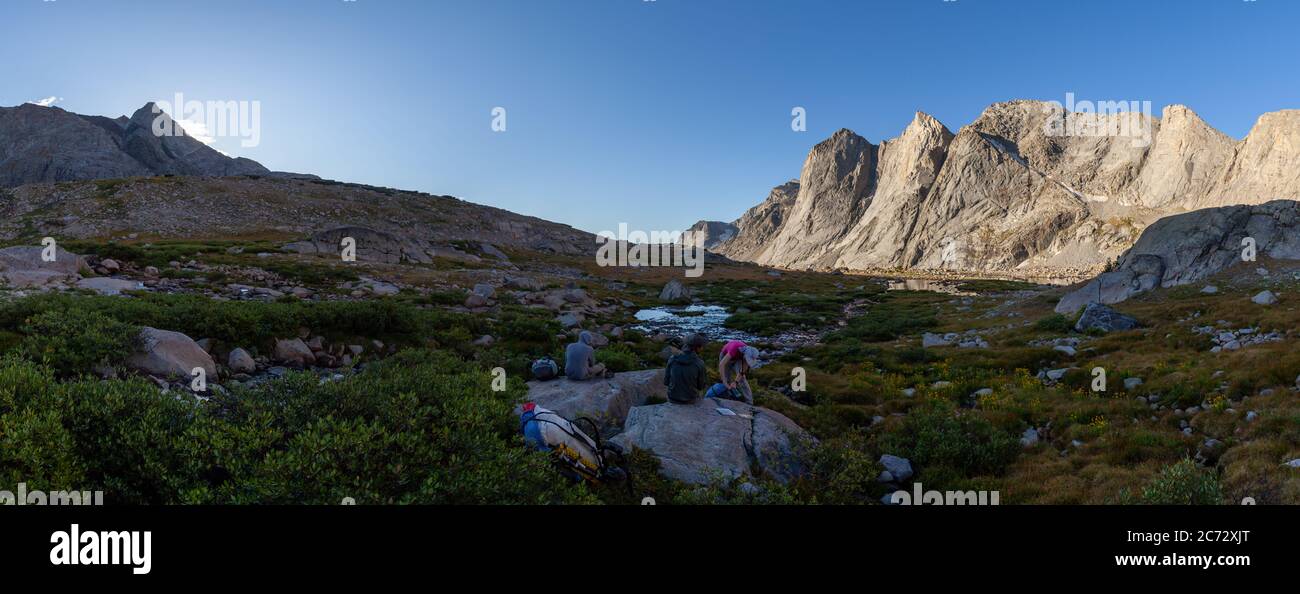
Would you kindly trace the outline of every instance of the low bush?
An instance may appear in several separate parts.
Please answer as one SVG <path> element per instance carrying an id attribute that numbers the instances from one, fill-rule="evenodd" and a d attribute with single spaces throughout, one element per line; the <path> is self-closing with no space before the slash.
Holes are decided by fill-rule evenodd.
<path id="1" fill-rule="evenodd" d="M 336 504 L 348 496 L 363 504 L 490 504 L 589 503 L 597 501 L 585 487 L 570 483 L 552 470 L 546 457 L 523 446 L 512 410 L 523 394 L 522 380 L 513 379 L 505 392 L 493 392 L 489 372 L 446 353 L 408 350 L 343 381 L 321 383 L 314 375 L 303 373 L 208 401 L 163 393 L 147 380 L 106 381 L 58 381 L 50 368 L 12 357 L 0 360 L 0 489 L 13 490 L 18 481 L 35 488 L 102 490 L 109 504 Z"/>
<path id="2" fill-rule="evenodd" d="M 906 335 L 918 334 L 939 325 L 934 306 L 945 298 L 927 294 L 891 293 L 882 297 L 882 302 L 869 307 L 864 315 L 848 319 L 847 326 L 827 336 L 826 342 L 856 341 L 875 342 L 894 340 Z"/>
<path id="3" fill-rule="evenodd" d="M 1021 447 L 1016 437 L 980 416 L 954 409 L 940 401 L 916 410 L 906 418 L 898 431 L 885 434 L 881 440 L 881 451 L 907 458 L 920 467 L 918 474 L 924 474 L 927 467 L 945 467 L 968 477 L 986 474 L 1001 474 L 1019 455 Z"/>
<path id="4" fill-rule="evenodd" d="M 1073 324 L 1071 320 L 1062 314 L 1054 314 L 1037 320 L 1034 325 L 1035 329 L 1043 332 L 1060 333 L 1067 333 L 1072 330 Z"/>
<path id="5" fill-rule="evenodd" d="M 64 311 L 45 311 L 30 318 L 21 327 L 23 338 L 16 349 L 19 354 L 29 359 L 47 364 L 61 375 L 70 376 L 88 372 L 98 364 L 119 367 L 134 350 L 138 341 L 139 328 L 92 310 L 75 308 Z"/>
<path id="6" fill-rule="evenodd" d="M 1203 468 L 1190 459 L 1185 459 L 1164 467 L 1159 474 L 1136 493 L 1126 489 L 1119 494 L 1119 502 L 1123 504 L 1168 505 L 1215 505 L 1222 504 L 1224 498 L 1218 477 L 1212 470 Z"/>
<path id="7" fill-rule="evenodd" d="M 196 295 L 151 294 L 133 298 L 63 294 L 41 294 L 0 305 L 0 328 L 19 328 L 28 320 L 49 312 L 67 316 L 101 316 L 124 323 L 182 332 L 194 338 L 207 337 L 238 344 L 247 344 L 295 334 L 301 326 L 320 333 L 331 332 L 377 337 L 406 336 L 416 341 L 425 329 L 450 327 L 470 317 L 432 310 L 422 310 L 398 302 L 382 301 L 277 302 L 215 301 Z"/>
<path id="8" fill-rule="evenodd" d="M 596 350 L 596 362 L 605 364 L 608 370 L 615 372 L 633 371 L 643 367 L 637 354 L 623 344 L 619 344 L 602 348 Z"/>

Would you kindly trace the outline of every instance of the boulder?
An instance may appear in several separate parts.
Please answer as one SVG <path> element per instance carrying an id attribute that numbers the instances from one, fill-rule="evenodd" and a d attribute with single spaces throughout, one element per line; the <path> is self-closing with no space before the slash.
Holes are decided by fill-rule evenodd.
<path id="1" fill-rule="evenodd" d="M 878 462 L 899 482 L 905 481 L 912 477 L 914 473 L 911 463 L 908 459 L 888 454 L 881 456 Z"/>
<path id="2" fill-rule="evenodd" d="M 1278 300 L 1275 294 L 1268 290 L 1266 290 L 1259 293 L 1252 298 L 1253 302 L 1260 305 L 1271 305 L 1276 304 Z"/>
<path id="3" fill-rule="evenodd" d="M 42 288 L 53 284 L 76 281 L 79 277 L 79 272 L 84 265 L 84 260 L 79 256 L 57 247 L 54 252 L 54 262 L 45 262 L 42 258 L 43 248 L 39 246 L 14 246 L 0 249 L 0 285 L 6 285 L 12 288 Z"/>
<path id="4" fill-rule="evenodd" d="M 556 320 L 565 328 L 571 328 L 579 326 L 583 321 L 583 316 L 574 312 L 568 312 L 556 317 Z"/>
<path id="5" fill-rule="evenodd" d="M 1070 371 L 1077 369 L 1077 368 L 1072 367 L 1070 368 L 1063 368 L 1050 370 L 1046 371 L 1045 376 L 1048 379 L 1052 381 L 1059 381 Z"/>
<path id="6" fill-rule="evenodd" d="M 1221 441 L 1217 439 L 1209 438 L 1204 441 L 1198 449 L 1195 456 L 1196 461 L 1204 465 L 1214 465 L 1226 450 L 1227 446 Z"/>
<path id="7" fill-rule="evenodd" d="M 585 290 L 579 288 L 565 289 L 561 295 L 561 297 L 565 302 L 573 304 L 588 304 L 592 301 L 588 294 Z"/>
<path id="8" fill-rule="evenodd" d="M 1086 284 L 1081 288 L 1070 293 L 1063 297 L 1055 308 L 1056 313 L 1067 314 L 1074 314 L 1090 303 L 1112 304 L 1124 301 L 1138 292 L 1137 275 L 1130 271 L 1116 271 L 1102 274 Z"/>
<path id="9" fill-rule="evenodd" d="M 596 421 L 604 439 L 620 432 L 630 412 L 634 407 L 645 405 L 653 399 L 666 400 L 667 394 L 663 381 L 663 369 L 616 373 L 612 378 L 574 381 L 563 376 L 553 380 L 528 382 L 528 393 L 526 399 L 571 420 L 584 416 Z"/>
<path id="10" fill-rule="evenodd" d="M 791 420 L 777 412 L 735 401 L 704 398 L 692 404 L 667 403 L 633 408 L 628 416 L 623 432 L 612 440 L 626 450 L 639 449 L 649 452 L 659 460 L 661 474 L 672 479 L 694 484 L 707 484 L 718 478 L 729 480 L 748 474 L 755 468 L 784 483 L 794 478 L 803 472 L 800 443 L 811 438 Z"/>
<path id="11" fill-rule="evenodd" d="M 504 262 L 509 262 L 509 256 L 494 245 L 490 243 L 483 242 L 478 245 L 481 252 L 498 260 Z"/>
<path id="12" fill-rule="evenodd" d="M 294 339 L 276 340 L 272 355 L 276 361 L 300 368 L 307 367 L 315 364 L 316 358 L 309 346 L 301 338 L 292 338 Z"/>
<path id="13" fill-rule="evenodd" d="M 398 295 L 401 290 L 397 285 L 387 282 L 370 279 L 364 279 L 366 289 L 376 296 L 389 296 Z"/>
<path id="14" fill-rule="evenodd" d="M 1139 323 L 1135 318 L 1118 312 L 1106 305 L 1094 302 L 1088 304 L 1083 313 L 1075 325 L 1074 329 L 1079 332 L 1086 332 L 1095 328 L 1105 332 L 1129 330 L 1139 327 Z"/>
<path id="15" fill-rule="evenodd" d="M 952 335 L 941 335 L 927 332 L 922 335 L 922 346 L 925 348 L 937 347 L 950 345 L 954 339 L 950 337 Z"/>
<path id="16" fill-rule="evenodd" d="M 479 257 L 462 250 L 454 246 L 446 245 L 432 246 L 427 250 L 427 254 L 421 254 L 425 263 L 432 262 L 431 258 L 443 258 L 458 262 L 473 263 L 478 263 L 483 260 Z"/>
<path id="17" fill-rule="evenodd" d="M 228 355 L 227 365 L 232 372 L 238 373 L 251 374 L 256 371 L 256 364 L 254 359 L 247 351 L 242 348 L 236 348 Z"/>
<path id="18" fill-rule="evenodd" d="M 514 276 L 506 277 L 505 286 L 512 289 L 528 291 L 541 291 L 546 285 L 539 280 L 527 277 Z"/>
<path id="19" fill-rule="evenodd" d="M 156 376 L 168 378 L 191 378 L 194 368 L 203 368 L 210 381 L 215 379 L 217 372 L 215 362 L 194 340 L 182 333 L 145 327 L 140 330 L 138 349 L 127 359 L 126 366 L 132 370 Z"/>
<path id="20" fill-rule="evenodd" d="M 1261 204 L 1225 206 L 1198 210 L 1164 217 L 1147 227 L 1133 246 L 1118 260 L 1115 271 L 1106 273 L 1061 300 L 1056 309 L 1058 313 L 1072 313 L 1092 300 L 1111 305 L 1152 288 L 1178 286 L 1197 282 L 1240 262 L 1243 239 L 1254 239 L 1258 254 L 1275 259 L 1300 259 L 1300 203 L 1292 200 L 1275 200 Z"/>
<path id="21" fill-rule="evenodd" d="M 427 254 L 412 242 L 388 233 L 360 226 L 342 226 L 319 232 L 306 241 L 291 243 L 284 246 L 284 250 L 306 254 L 322 254 L 342 256 L 342 240 L 348 236 L 356 240 L 356 256 L 359 261 L 398 263 L 403 261 L 424 262 L 428 260 Z"/>
<path id="22" fill-rule="evenodd" d="M 659 296 L 660 301 L 667 302 L 677 302 L 691 299 L 691 291 L 682 283 L 676 279 L 671 279 L 663 288 Z"/>
<path id="23" fill-rule="evenodd" d="M 492 299 L 495 295 L 495 287 L 489 284 L 481 283 L 475 285 L 472 290 L 472 294 L 478 295 L 486 299 Z"/>
<path id="24" fill-rule="evenodd" d="M 77 288 L 91 290 L 103 295 L 113 296 L 120 295 L 125 292 L 143 290 L 144 286 L 141 282 L 124 279 L 120 279 L 104 277 L 83 278 L 76 283 Z"/>

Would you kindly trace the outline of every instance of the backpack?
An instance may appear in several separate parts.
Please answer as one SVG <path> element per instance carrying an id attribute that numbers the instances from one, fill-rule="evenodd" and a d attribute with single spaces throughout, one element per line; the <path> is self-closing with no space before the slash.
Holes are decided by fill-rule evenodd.
<path id="1" fill-rule="evenodd" d="M 737 389 L 728 389 L 724 383 L 716 383 L 708 389 L 705 396 L 709 398 L 733 400 L 744 402 L 746 401 L 741 395 Z"/>
<path id="2" fill-rule="evenodd" d="M 623 464 L 623 449 L 615 443 L 601 443 L 598 429 L 594 421 L 585 417 L 573 422 L 550 410 L 529 402 L 523 405 L 520 428 L 526 443 L 535 449 L 552 454 L 553 460 L 562 473 L 574 480 L 583 480 L 598 483 L 605 480 L 621 481 L 629 477 L 628 472 L 611 463 L 616 459 Z M 580 421 L 589 425 L 589 432 L 584 431 L 577 426 Z"/>
<path id="3" fill-rule="evenodd" d="M 548 357 L 544 357 L 533 362 L 531 369 L 533 377 L 538 380 L 545 381 L 556 378 L 559 374 L 559 366 L 555 361 Z"/>

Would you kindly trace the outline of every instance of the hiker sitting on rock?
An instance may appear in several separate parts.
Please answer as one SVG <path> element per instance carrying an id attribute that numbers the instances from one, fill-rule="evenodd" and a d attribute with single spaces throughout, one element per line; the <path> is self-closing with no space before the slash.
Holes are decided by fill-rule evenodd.
<path id="1" fill-rule="evenodd" d="M 672 356 L 665 367 L 664 383 L 668 388 L 668 398 L 671 402 L 681 404 L 691 404 L 698 400 L 707 382 L 707 374 L 705 365 L 698 353 L 709 342 L 702 334 L 693 334 L 687 340 L 682 351 Z"/>
<path id="2" fill-rule="evenodd" d="M 729 390 L 733 390 L 739 393 L 747 403 L 753 404 L 754 400 L 752 390 L 747 380 L 747 374 L 756 364 L 759 353 L 757 349 L 737 340 L 732 340 L 727 342 L 721 350 L 718 370 L 720 380 Z"/>
<path id="3" fill-rule="evenodd" d="M 589 379 L 605 377 L 606 367 L 595 360 L 595 349 L 592 345 L 593 337 L 590 332 L 582 331 L 579 336 L 578 341 L 567 346 L 565 354 L 565 374 L 570 380 L 581 381 Z"/>

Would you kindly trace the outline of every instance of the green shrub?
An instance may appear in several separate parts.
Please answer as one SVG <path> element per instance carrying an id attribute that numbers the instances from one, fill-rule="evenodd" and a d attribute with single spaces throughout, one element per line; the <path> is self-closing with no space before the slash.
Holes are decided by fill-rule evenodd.
<path id="1" fill-rule="evenodd" d="M 1190 459 L 1183 460 L 1167 466 L 1136 494 L 1126 489 L 1119 494 L 1119 502 L 1123 504 L 1168 505 L 1217 505 L 1223 503 L 1224 497 L 1217 475 L 1211 470 L 1203 468 Z"/>
<path id="2" fill-rule="evenodd" d="M 1021 447 L 1017 438 L 981 417 L 937 403 L 909 414 L 898 431 L 884 435 L 881 451 L 907 458 L 921 467 L 920 475 L 927 466 L 942 466 L 959 471 L 967 477 L 985 474 L 1000 474 L 1019 455 Z"/>
<path id="3" fill-rule="evenodd" d="M 881 303 L 870 306 L 865 314 L 849 319 L 845 327 L 827 336 L 826 343 L 846 341 L 853 342 L 857 341 L 876 342 L 894 340 L 903 336 L 920 333 L 938 326 L 938 321 L 935 314 L 935 305 L 946 298 L 928 294 L 915 294 L 904 292 L 887 294 Z"/>
<path id="4" fill-rule="evenodd" d="M 307 327 L 318 333 L 331 332 L 375 337 L 408 336 L 414 344 L 427 330 L 448 328 L 459 323 L 482 326 L 479 322 L 464 322 L 468 317 L 441 311 L 423 310 L 391 300 L 373 301 L 278 302 L 214 301 L 198 295 L 150 294 L 128 299 L 118 297 L 59 294 L 42 294 L 0 305 L 0 328 L 20 327 L 26 320 L 47 312 L 60 312 L 64 315 L 85 315 L 98 314 L 128 324 L 153 327 L 181 332 L 194 338 L 207 337 L 235 344 L 250 344 L 295 334 L 300 327 Z"/>
<path id="5" fill-rule="evenodd" d="M 523 380 L 513 379 L 505 392 L 493 392 L 488 371 L 443 352 L 407 350 L 344 380 L 323 383 L 311 373 L 291 374 L 284 379 L 204 401 L 161 392 L 148 380 L 59 382 L 48 368 L 12 357 L 0 361 L 0 482 L 0 489 L 19 481 L 103 492 L 111 504 L 292 504 L 336 504 L 350 496 L 359 503 L 484 504 L 595 503 L 585 486 L 572 484 L 553 470 L 546 456 L 523 446 L 512 410 L 523 394 Z"/>
<path id="6" fill-rule="evenodd" d="M 441 291 L 432 291 L 416 298 L 416 303 L 443 306 L 455 306 L 463 304 L 466 299 L 466 292 L 462 290 L 445 290 Z"/>
<path id="7" fill-rule="evenodd" d="M 841 436 L 823 441 L 817 445 L 808 449 L 805 475 L 798 480 L 793 487 L 794 492 L 802 499 L 824 504 L 860 504 L 876 500 L 885 490 L 875 481 L 883 469 L 872 455 L 865 430 L 853 430 Z"/>
<path id="8" fill-rule="evenodd" d="M 16 352 L 34 361 L 46 363 L 61 375 L 70 376 L 88 372 L 99 363 L 119 367 L 136 347 L 140 328 L 95 311 L 74 308 L 64 311 L 47 311 L 33 316 L 20 329 L 25 336 Z"/>
<path id="9" fill-rule="evenodd" d="M 605 364 L 607 369 L 614 372 L 632 371 L 642 368 L 638 355 L 625 345 L 620 344 L 596 349 L 596 362 Z"/>
<path id="10" fill-rule="evenodd" d="M 78 488 L 84 481 L 84 473 L 80 459 L 74 452 L 72 437 L 62 425 L 60 414 L 54 410 L 37 411 L 31 408 L 25 408 L 20 411 L 0 415 L 0 489 L 13 491 L 18 483 L 25 482 L 30 490 L 70 490 Z"/>
<path id="11" fill-rule="evenodd" d="M 1073 325 L 1070 319 L 1061 314 L 1054 314 L 1038 320 L 1034 324 L 1035 329 L 1043 332 L 1060 333 L 1067 333 L 1072 329 Z"/>

